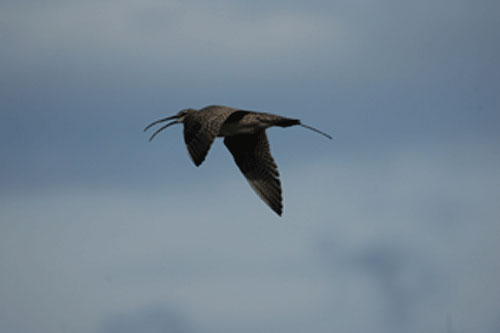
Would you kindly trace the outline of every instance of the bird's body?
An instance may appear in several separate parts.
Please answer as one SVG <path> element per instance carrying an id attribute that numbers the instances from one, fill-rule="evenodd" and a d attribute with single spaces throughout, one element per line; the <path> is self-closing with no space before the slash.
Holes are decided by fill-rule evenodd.
<path id="1" fill-rule="evenodd" d="M 208 106 L 199 110 L 187 109 L 180 111 L 177 115 L 159 120 L 149 125 L 145 130 L 156 124 L 169 120 L 177 119 L 160 128 L 152 135 L 151 140 L 161 131 L 171 125 L 178 123 L 184 123 L 184 138 L 190 156 L 196 166 L 201 165 L 216 137 L 224 137 L 224 143 L 231 153 L 237 165 L 257 194 L 278 214 L 282 215 L 282 193 L 277 166 L 271 155 L 268 141 L 265 132 L 267 128 L 274 126 L 287 127 L 295 125 L 300 125 L 318 132 L 330 138 L 330 136 L 309 126 L 301 124 L 300 120 L 267 113 L 242 110 L 224 106 Z"/>

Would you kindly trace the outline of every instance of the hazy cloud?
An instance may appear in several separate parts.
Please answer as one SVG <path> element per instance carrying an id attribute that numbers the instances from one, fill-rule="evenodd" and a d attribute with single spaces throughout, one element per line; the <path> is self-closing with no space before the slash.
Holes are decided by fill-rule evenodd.
<path id="1" fill-rule="evenodd" d="M 131 312 L 113 316 L 104 322 L 102 332 L 105 333 L 135 333 L 139 332 L 150 333 L 162 333 L 166 332 L 173 333 L 182 333 L 193 332 L 187 327 L 189 326 L 183 318 L 174 311 L 162 306 L 151 306 Z"/>
<path id="2" fill-rule="evenodd" d="M 64 327 L 74 332 L 89 332 L 98 327 L 110 331 L 122 326 L 155 329 L 169 326 L 193 331 L 203 326 L 203 332 L 272 330 L 303 331 L 307 328 L 317 331 L 342 330 L 384 332 L 444 332 L 450 320 L 456 330 L 488 332 L 497 322 L 498 301 L 495 297 L 500 271 L 496 258 L 498 251 L 498 219 L 500 213 L 495 200 L 498 194 L 497 158 L 476 147 L 468 149 L 448 147 L 449 155 L 434 155 L 429 152 L 398 154 L 367 162 L 351 156 L 317 166 L 304 164 L 283 172 L 286 203 L 284 222 L 271 214 L 237 173 L 226 175 L 227 181 L 185 186 L 177 184 L 168 188 L 127 189 L 113 190 L 91 186 L 86 189 L 55 188 L 51 191 L 1 198 L 1 287 L 4 331 L 20 329 L 48 332 Z M 443 214 L 439 207 L 451 204 L 461 208 L 456 215 Z M 475 156 L 468 164 L 462 161 L 462 155 Z M 151 304 L 164 304 L 168 299 L 169 308 L 151 307 Z"/>

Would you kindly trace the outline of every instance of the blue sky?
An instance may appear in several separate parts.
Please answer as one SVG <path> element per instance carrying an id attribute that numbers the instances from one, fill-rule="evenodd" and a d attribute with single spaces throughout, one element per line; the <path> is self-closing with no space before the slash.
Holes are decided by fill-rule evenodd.
<path id="1" fill-rule="evenodd" d="M 0 331 L 5 332 L 277 332 L 498 332 L 500 328 L 500 223 L 500 141 L 500 34 L 498 1 L 424 1 L 408 3 L 389 1 L 212 1 L 3 1 L 0 7 L 0 154 Z M 211 104 L 221 104 L 296 117 L 335 136 L 332 142 L 302 128 L 270 129 L 268 133 L 284 186 L 284 216 L 280 219 L 258 199 L 241 175 L 220 140 L 216 141 L 203 165 L 196 169 L 187 155 L 180 126 L 169 129 L 151 143 L 141 129 L 150 122 L 188 107 L 201 107 Z"/>

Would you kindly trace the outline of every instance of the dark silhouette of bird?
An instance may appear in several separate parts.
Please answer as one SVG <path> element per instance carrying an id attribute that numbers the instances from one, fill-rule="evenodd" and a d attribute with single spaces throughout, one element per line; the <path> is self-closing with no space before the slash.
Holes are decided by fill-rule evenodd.
<path id="1" fill-rule="evenodd" d="M 271 209 L 281 216 L 283 211 L 282 192 L 277 166 L 270 152 L 269 144 L 265 130 L 271 126 L 287 127 L 298 125 L 314 131 L 332 139 L 330 135 L 310 126 L 302 124 L 300 120 L 262 112 L 249 111 L 223 106 L 213 105 L 198 110 L 189 108 L 182 110 L 175 115 L 158 120 L 147 126 L 144 131 L 157 124 L 173 120 L 155 131 L 151 137 L 150 141 L 159 133 L 171 125 L 182 123 L 184 127 L 184 139 L 190 156 L 196 166 L 201 165 L 216 137 L 224 137 L 224 143 L 231 153 L 238 167 L 254 190 Z"/>

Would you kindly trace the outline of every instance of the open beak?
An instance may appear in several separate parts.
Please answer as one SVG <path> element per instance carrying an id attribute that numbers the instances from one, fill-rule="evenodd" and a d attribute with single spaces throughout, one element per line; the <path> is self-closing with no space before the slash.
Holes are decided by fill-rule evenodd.
<path id="1" fill-rule="evenodd" d="M 154 134 L 150 137 L 149 141 L 152 141 L 155 136 L 162 131 L 170 126 L 178 123 L 177 118 L 179 117 L 176 115 L 168 117 L 155 121 L 147 126 L 144 130 L 145 131 L 146 131 L 150 128 L 155 125 L 169 120 L 175 119 L 177 119 L 163 126 L 153 133 Z"/>

